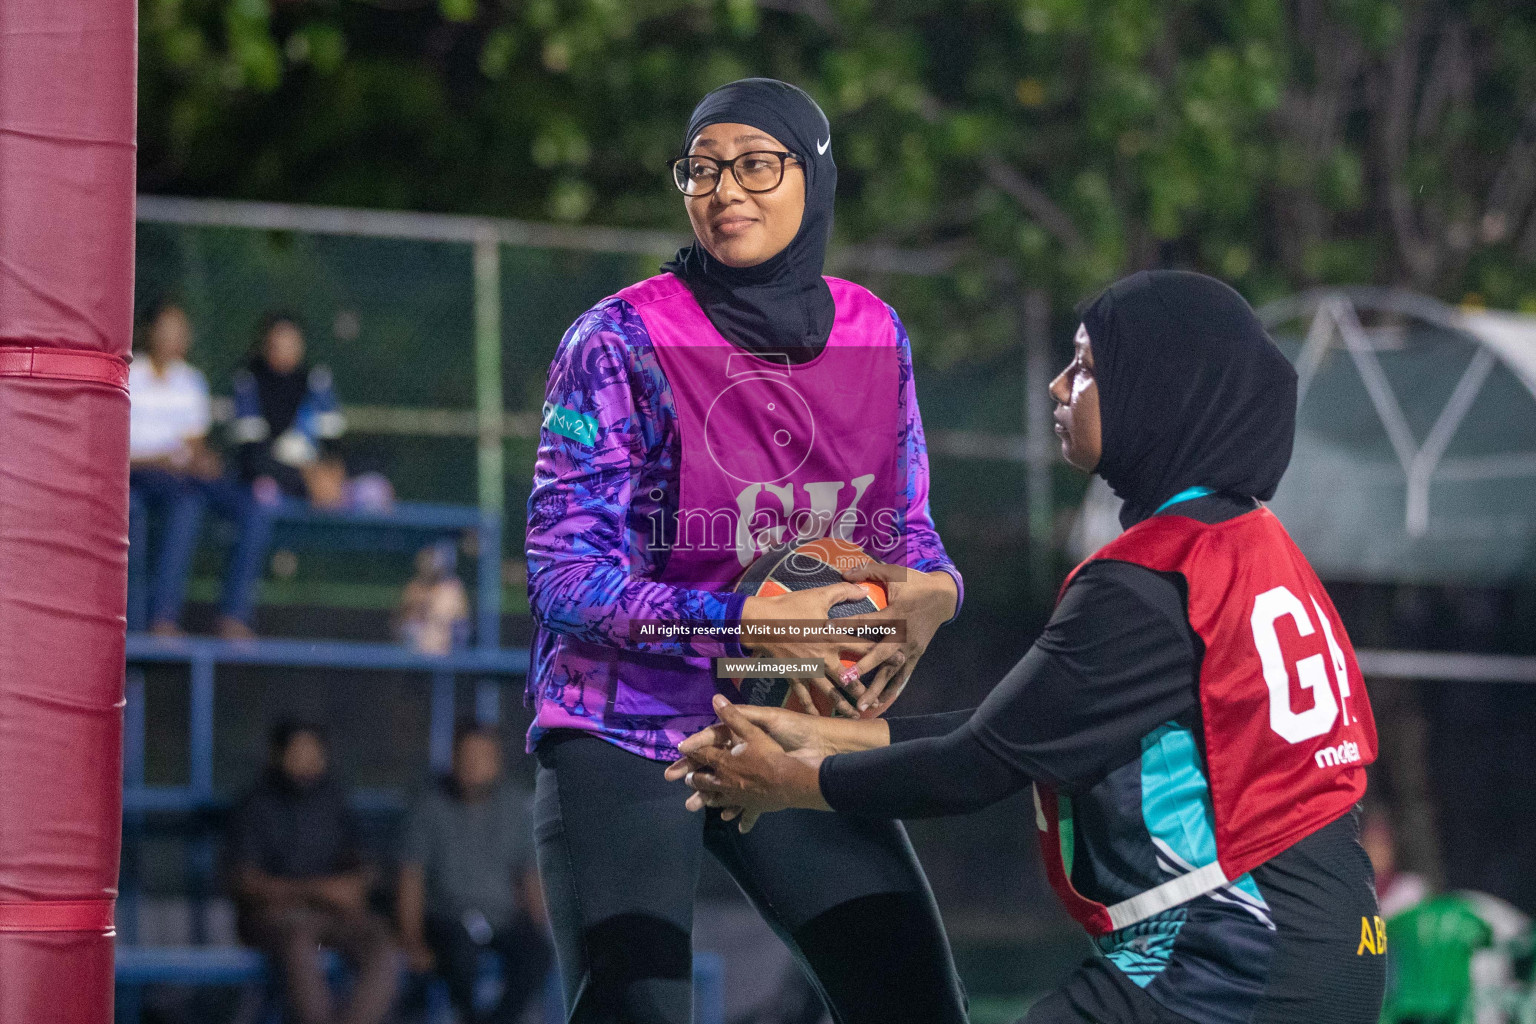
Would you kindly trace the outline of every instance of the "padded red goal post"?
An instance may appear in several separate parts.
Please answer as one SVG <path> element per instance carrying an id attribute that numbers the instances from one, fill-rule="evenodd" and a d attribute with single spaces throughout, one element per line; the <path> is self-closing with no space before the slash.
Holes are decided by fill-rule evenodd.
<path id="1" fill-rule="evenodd" d="M 127 547 L 127 365 L 132 317 L 136 51 L 135 0 L 3 0 L 0 4 L 0 1021 L 36 1024 L 108 1024 L 112 1018 L 113 918 L 121 824 L 121 740 Z"/>

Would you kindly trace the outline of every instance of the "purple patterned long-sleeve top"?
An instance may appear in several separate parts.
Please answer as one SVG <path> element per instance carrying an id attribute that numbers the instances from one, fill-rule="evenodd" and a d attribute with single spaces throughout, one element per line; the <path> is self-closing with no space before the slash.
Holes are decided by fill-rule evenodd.
<path id="1" fill-rule="evenodd" d="M 744 653 L 737 641 L 684 637 L 651 641 L 632 639 L 627 624 L 636 620 L 683 621 L 730 627 L 739 624 L 746 595 L 659 583 L 668 550 L 648 543 L 676 515 L 682 440 L 671 390 L 643 321 L 627 301 L 611 297 L 580 316 L 566 333 L 552 362 L 528 515 L 526 550 L 530 604 L 536 625 L 527 694 L 537 713 L 527 739 L 530 752 L 549 728 L 582 728 L 639 755 L 658 760 L 675 760 L 679 741 L 713 722 L 713 715 L 656 718 L 617 714 L 568 662 L 554 657 L 563 637 L 612 648 L 674 656 L 739 657 Z M 909 569 L 949 572 L 963 598 L 963 584 L 934 527 L 929 507 L 926 445 L 914 387 L 910 341 L 893 309 L 899 366 L 899 443 L 906 448 L 906 537 L 902 561 Z M 552 424 L 551 409 L 562 419 Z"/>

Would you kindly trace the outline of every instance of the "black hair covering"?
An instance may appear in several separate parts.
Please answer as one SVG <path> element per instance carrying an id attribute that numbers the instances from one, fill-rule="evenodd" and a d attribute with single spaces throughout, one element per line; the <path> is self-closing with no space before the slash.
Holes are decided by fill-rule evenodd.
<path id="1" fill-rule="evenodd" d="M 309 387 L 309 366 L 303 362 L 291 371 L 279 372 L 271 367 L 266 358 L 266 347 L 269 336 L 279 325 L 289 325 L 302 332 L 303 324 L 296 315 L 282 311 L 265 313 L 260 322 L 251 355 L 246 365 L 256 384 L 259 404 L 263 415 L 268 421 L 271 436 L 275 437 L 284 432 L 292 425 Z"/>
<path id="2" fill-rule="evenodd" d="M 1273 496 L 1292 454 L 1297 400 L 1297 375 L 1291 364 L 1268 337 L 1253 310 L 1237 292 L 1213 278 L 1187 271 L 1140 271 L 1110 287 L 1093 302 L 1083 317 L 1093 356 L 1102 425 L 1102 456 L 1096 471 L 1124 501 L 1120 519 L 1126 528 L 1152 515 L 1160 504 L 1187 488 L 1203 485 L 1217 492 L 1266 500 Z"/>
<path id="3" fill-rule="evenodd" d="M 716 123 L 744 123 L 774 136 L 801 160 L 806 180 L 806 201 L 800 228 L 786 248 L 760 265 L 734 269 L 713 258 L 697 240 L 661 267 L 685 281 L 716 329 L 735 345 L 756 352 L 784 352 L 796 363 L 819 354 L 832 330 L 835 310 L 831 293 L 821 274 L 831 232 L 837 173 L 832 154 L 829 121 L 814 100 L 800 88 L 774 79 L 756 78 L 736 81 L 712 91 L 695 107 L 683 141 L 683 155 L 701 130 Z"/>

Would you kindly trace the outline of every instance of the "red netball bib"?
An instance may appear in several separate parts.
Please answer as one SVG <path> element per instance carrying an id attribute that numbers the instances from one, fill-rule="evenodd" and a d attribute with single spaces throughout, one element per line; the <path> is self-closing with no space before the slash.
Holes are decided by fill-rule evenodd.
<path id="1" fill-rule="evenodd" d="M 1110 908 L 1077 894 L 1064 867 L 1055 793 L 1037 786 L 1042 847 L 1053 886 L 1071 914 L 1095 935 L 1117 930 L 1232 881 L 1348 811 L 1365 794 L 1365 767 L 1376 759 L 1377 739 L 1372 713 L 1350 641 L 1326 591 L 1279 521 L 1265 508 L 1210 525 L 1175 514 L 1155 516 L 1130 529 L 1074 570 L 1063 590 L 1083 567 L 1097 560 L 1118 560 L 1181 576 L 1187 585 L 1189 624 L 1205 645 L 1198 676 L 1206 761 L 1217 851 L 1216 861 Z"/>

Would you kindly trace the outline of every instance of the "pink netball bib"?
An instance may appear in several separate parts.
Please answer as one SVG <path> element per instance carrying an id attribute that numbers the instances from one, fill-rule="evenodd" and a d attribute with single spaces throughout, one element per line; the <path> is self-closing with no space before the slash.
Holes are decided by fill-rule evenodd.
<path id="1" fill-rule="evenodd" d="M 683 282 L 665 273 L 621 291 L 645 323 L 673 395 L 681 432 L 682 459 L 678 516 L 662 581 L 703 589 L 727 589 L 766 548 L 792 540 L 833 536 L 859 544 L 879 562 L 900 562 L 904 540 L 904 467 L 899 439 L 896 334 L 888 307 L 868 290 L 844 280 L 827 278 L 836 306 L 834 326 L 823 352 L 799 365 L 741 350 L 719 334 Z"/>

